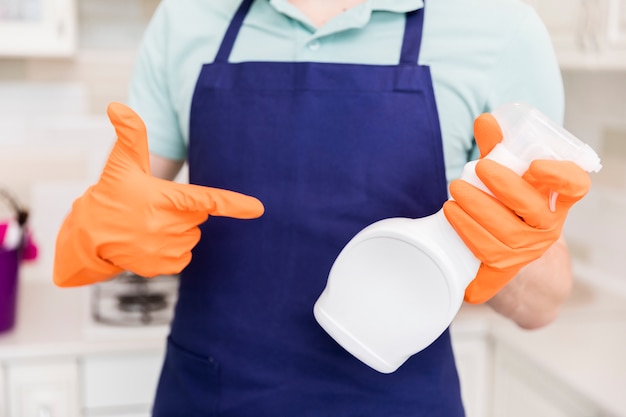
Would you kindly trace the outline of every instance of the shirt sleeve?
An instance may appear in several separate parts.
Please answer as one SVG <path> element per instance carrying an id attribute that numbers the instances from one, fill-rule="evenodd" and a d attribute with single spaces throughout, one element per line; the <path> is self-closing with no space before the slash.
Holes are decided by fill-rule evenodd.
<path id="1" fill-rule="evenodd" d="M 129 106 L 135 110 L 144 120 L 148 133 L 149 151 L 155 155 L 174 160 L 186 160 L 186 145 L 178 121 L 177 115 L 170 94 L 167 71 L 168 1 L 163 1 L 157 8 L 145 32 L 139 47 L 131 78 L 129 90 Z"/>
<path id="2" fill-rule="evenodd" d="M 540 18 L 529 5 L 527 15 L 521 21 L 517 29 L 504 49 L 490 77 L 490 89 L 487 99 L 487 112 L 491 111 L 501 105 L 512 102 L 521 102 L 534 106 L 557 123 L 562 124 L 564 116 L 564 93 L 563 82 L 559 66 L 549 33 Z M 474 146 L 470 159 L 476 159 L 479 155 L 478 148 Z"/>
<path id="3" fill-rule="evenodd" d="M 519 26 L 502 52 L 501 56 L 494 69 L 488 101 L 489 110 L 508 102 L 524 102 L 537 108 L 558 123 L 562 123 L 564 115 L 564 94 L 562 78 L 550 36 L 544 24 L 534 10 L 529 5 L 526 17 L 521 21 Z"/>

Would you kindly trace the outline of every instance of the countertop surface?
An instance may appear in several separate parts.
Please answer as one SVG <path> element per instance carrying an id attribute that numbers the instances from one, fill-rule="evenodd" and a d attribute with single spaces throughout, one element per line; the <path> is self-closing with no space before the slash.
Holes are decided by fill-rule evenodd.
<path id="1" fill-rule="evenodd" d="M 481 321 L 489 327 L 488 334 L 496 344 L 520 355 L 543 372 L 552 376 L 601 409 L 603 417 L 626 417 L 626 294 L 611 287 L 596 285 L 601 279 L 596 279 L 597 272 L 593 268 L 575 267 L 577 279 L 570 297 L 557 320 L 544 328 L 529 331 L 521 329 L 509 321 L 488 311 L 483 307 L 462 309 L 451 329 L 466 327 L 465 322 Z"/>
<path id="2" fill-rule="evenodd" d="M 18 294 L 18 305 L 17 320 L 13 329 L 0 334 L 0 361 L 23 358 L 77 355 L 108 352 L 164 349 L 168 326 L 138 327 L 124 327 L 99 324 L 91 319 L 89 303 L 89 287 L 60 289 L 49 282 L 33 282 L 21 282 Z"/>
<path id="3" fill-rule="evenodd" d="M 528 331 L 520 329 L 510 322 L 498 316 L 485 306 L 464 305 L 451 327 L 453 337 L 468 335 L 489 337 L 496 343 L 521 355 L 597 405 L 610 417 L 626 417 L 626 294 L 621 294 L 593 285 L 593 272 L 585 270 L 581 279 L 577 279 L 571 296 L 558 319 L 543 329 Z M 143 327 L 120 327 L 95 324 L 89 317 L 89 288 L 61 289 L 48 282 L 23 282 L 19 289 L 18 318 L 15 329 L 0 334 L 0 361 L 24 360 L 35 357 L 69 356 L 136 351 L 155 351 L 164 349 L 168 326 Z"/>
<path id="4" fill-rule="evenodd" d="M 514 328 L 499 329 L 493 333 L 502 346 L 521 354 L 533 365 L 542 369 L 544 374 L 549 374 L 579 394 L 581 398 L 588 400 L 597 406 L 605 417 L 626 417 L 626 315 L 622 314 L 622 318 L 607 318 L 597 322 L 592 319 L 576 321 L 562 321 L 548 328 L 531 332 L 521 332 Z"/>

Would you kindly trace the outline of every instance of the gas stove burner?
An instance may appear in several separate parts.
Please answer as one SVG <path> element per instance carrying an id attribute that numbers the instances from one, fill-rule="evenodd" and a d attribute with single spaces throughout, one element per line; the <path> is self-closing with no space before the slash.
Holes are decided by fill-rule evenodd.
<path id="1" fill-rule="evenodd" d="M 118 307 L 120 311 L 132 313 L 141 313 L 141 322 L 148 325 L 154 319 L 151 313 L 162 310 L 167 307 L 166 295 L 162 293 L 156 293 L 154 294 L 122 295 L 118 296 Z"/>
<path id="2" fill-rule="evenodd" d="M 92 311 L 94 319 L 99 322 L 113 325 L 130 326 L 138 326 L 168 324 L 171 320 L 177 293 L 178 277 L 166 275 L 152 278 L 145 278 L 128 272 L 121 274 L 109 281 L 94 286 L 92 297 Z"/>
<path id="3" fill-rule="evenodd" d="M 137 295 L 122 295 L 118 296 L 118 306 L 121 311 L 132 312 L 149 312 L 162 310 L 163 308 L 167 307 L 166 294 L 160 293 L 155 294 Z"/>

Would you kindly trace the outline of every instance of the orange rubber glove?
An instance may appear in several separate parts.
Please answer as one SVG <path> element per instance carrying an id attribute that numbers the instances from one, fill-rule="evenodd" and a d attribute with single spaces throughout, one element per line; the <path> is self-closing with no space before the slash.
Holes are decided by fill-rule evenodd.
<path id="1" fill-rule="evenodd" d="M 450 185 L 450 193 L 454 200 L 447 201 L 443 208 L 447 219 L 468 247 L 481 262 L 477 275 L 465 291 L 465 301 L 472 303 L 481 303 L 490 299 L 498 292 L 527 264 L 539 258 L 559 238 L 569 209 L 588 192 L 591 182 L 588 173 L 570 161 L 540 160 L 533 161 L 528 170 L 521 177 L 505 166 L 488 159 L 481 159 L 476 166 L 477 176 L 493 194 L 495 198 L 462 180 L 453 180 Z M 482 158 L 492 150 L 502 139 L 502 131 L 492 114 L 483 114 L 475 120 L 474 133 Z"/>
<path id="2" fill-rule="evenodd" d="M 180 272 L 191 261 L 191 249 L 198 243 L 200 236 L 198 225 L 206 221 L 209 215 L 247 219 L 261 216 L 264 210 L 262 203 L 253 197 L 229 191 L 189 184 L 181 184 L 152 177 L 150 173 L 146 128 L 139 116 L 129 108 L 119 103 L 111 103 L 108 108 L 107 113 L 116 131 L 117 140 L 111 152 L 98 182 L 75 201 L 57 236 L 53 279 L 56 285 L 64 287 L 90 284 L 107 279 L 125 270 L 147 277 Z"/>

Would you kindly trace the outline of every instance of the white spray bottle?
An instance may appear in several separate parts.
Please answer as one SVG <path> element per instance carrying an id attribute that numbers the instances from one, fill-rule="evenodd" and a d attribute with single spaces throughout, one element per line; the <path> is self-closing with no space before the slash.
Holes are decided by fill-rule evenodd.
<path id="1" fill-rule="evenodd" d="M 362 362 L 382 373 L 392 373 L 411 356 L 427 347 L 448 328 L 461 306 L 466 288 L 476 275 L 480 262 L 465 245 L 441 211 L 420 219 L 392 218 L 379 221 L 363 229 L 346 245 L 332 266 L 326 287 L 315 304 L 314 315 L 319 324 L 343 347 Z M 512 103 L 501 106 L 492 112 L 502 129 L 504 138 L 486 157 L 507 166 L 522 176 L 534 159 L 570 160 L 588 172 L 598 172 L 601 167 L 598 155 L 588 146 L 534 108 L 520 103 Z M 475 173 L 476 160 L 465 165 L 461 178 L 489 193 Z"/>

